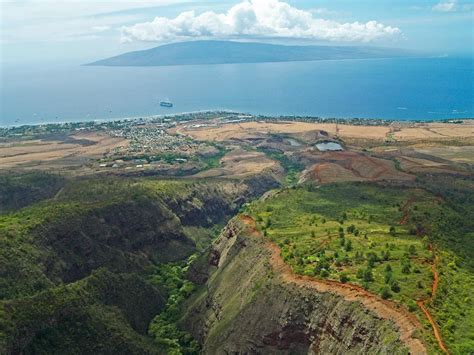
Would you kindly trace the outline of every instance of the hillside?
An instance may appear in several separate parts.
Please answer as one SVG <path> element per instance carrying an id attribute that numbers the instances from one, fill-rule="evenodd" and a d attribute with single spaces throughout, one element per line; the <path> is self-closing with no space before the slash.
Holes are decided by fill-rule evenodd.
<path id="1" fill-rule="evenodd" d="M 98 66 L 159 66 L 216 64 L 279 62 L 345 59 L 361 59 L 405 56 L 409 54 L 405 51 L 386 48 L 366 47 L 318 46 L 295 46 L 245 42 L 219 41 L 191 41 L 164 45 L 146 50 L 130 52 L 88 64 Z"/>
<path id="2" fill-rule="evenodd" d="M 274 180 L 268 180 L 265 187 L 265 176 L 257 183 L 250 180 L 240 184 L 230 181 L 199 182 L 191 181 L 171 181 L 141 178 L 133 179 L 119 179 L 111 177 L 106 179 L 68 179 L 52 199 L 41 196 L 41 201 L 30 201 L 28 206 L 0 215 L 0 258 L 1 262 L 0 297 L 0 353 L 48 353 L 53 349 L 61 353 L 77 353 L 87 349 L 100 353 L 117 351 L 135 354 L 142 353 L 161 353 L 168 345 L 154 342 L 148 334 L 150 321 L 167 306 L 167 300 L 173 290 L 162 278 L 167 276 L 165 265 L 183 262 L 201 247 L 208 245 L 215 232 L 215 227 L 229 219 L 245 201 L 240 196 L 258 196 L 270 186 L 278 186 Z M 5 178 L 11 185 L 2 187 L 6 191 L 14 191 L 16 196 L 21 193 L 22 175 L 15 175 L 15 179 Z M 6 199 L 4 207 L 11 206 L 10 199 Z M 23 193 L 30 194 L 31 188 L 23 189 Z M 27 174 L 23 177 L 27 182 L 32 177 Z"/>

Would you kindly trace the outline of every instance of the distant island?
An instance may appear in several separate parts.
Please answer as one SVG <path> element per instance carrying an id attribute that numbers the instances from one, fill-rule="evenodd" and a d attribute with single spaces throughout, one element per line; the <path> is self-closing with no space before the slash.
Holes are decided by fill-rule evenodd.
<path id="1" fill-rule="evenodd" d="M 348 59 L 366 59 L 411 56 L 408 51 L 397 49 L 362 46 L 323 46 L 283 45 L 249 42 L 217 41 L 192 41 L 163 45 L 150 49 L 125 53 L 120 55 L 86 64 L 96 66 L 164 66 L 244 63 L 282 62 Z"/>

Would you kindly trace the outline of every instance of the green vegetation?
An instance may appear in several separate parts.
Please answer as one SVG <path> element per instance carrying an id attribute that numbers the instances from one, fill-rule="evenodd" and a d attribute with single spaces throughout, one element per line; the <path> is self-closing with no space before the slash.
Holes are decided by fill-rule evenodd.
<path id="1" fill-rule="evenodd" d="M 116 274 L 102 268 L 94 271 L 90 276 L 76 282 L 51 288 L 33 296 L 0 302 L 0 308 L 3 312 L 0 322 L 0 349 L 2 353 L 25 353 L 29 354 L 46 353 L 83 353 L 85 349 L 91 353 L 114 352 L 160 354 L 160 349 L 145 334 L 152 315 L 158 313 L 164 306 L 165 301 L 160 290 L 148 284 L 134 274 Z"/>
<path id="2" fill-rule="evenodd" d="M 417 236 L 411 235 L 409 226 L 393 226 L 404 217 L 400 207 L 413 194 L 417 194 L 417 200 L 428 205 L 432 202 L 432 198 L 427 194 L 417 190 L 408 191 L 386 188 L 382 189 L 360 184 L 344 185 L 324 186 L 315 191 L 311 188 L 301 188 L 284 190 L 262 205 L 256 204 L 252 212 L 261 221 L 259 225 L 273 241 L 280 245 L 283 259 L 290 264 L 296 273 L 337 280 L 350 280 L 385 298 L 390 298 L 406 303 L 410 300 L 426 298 L 430 289 L 432 277 L 429 265 L 433 255 Z"/>
<path id="3" fill-rule="evenodd" d="M 194 289 L 193 283 L 187 280 L 185 276 L 191 263 L 195 260 L 196 256 L 194 255 L 189 258 L 187 262 L 164 264 L 155 267 L 153 274 L 150 279 L 150 282 L 155 285 L 164 287 L 168 294 L 168 300 L 164 310 L 158 315 L 153 320 L 150 324 L 149 333 L 162 348 L 164 348 L 167 354 L 195 354 L 199 353 L 199 345 L 192 337 L 189 333 L 179 330 L 176 325 L 180 314 L 180 307 L 183 302 L 191 293 Z"/>
<path id="4" fill-rule="evenodd" d="M 188 180 L 160 180 L 149 178 L 109 178 L 67 180 L 53 198 L 33 203 L 24 208 L 0 215 L 0 263 L 2 276 L 0 280 L 0 353 L 51 353 L 52 349 L 61 353 L 81 353 L 86 349 L 96 353 L 113 351 L 133 354 L 175 352 L 196 353 L 196 343 L 173 324 L 181 301 L 194 289 L 184 276 L 188 264 L 179 263 L 196 251 L 195 239 L 204 250 L 216 234 L 216 229 L 238 210 L 240 205 L 234 202 L 247 187 L 244 183 L 238 186 L 233 182 L 199 182 Z M 173 346 L 175 339 L 178 347 Z"/>
<path id="5" fill-rule="evenodd" d="M 286 173 L 286 185 L 295 185 L 298 181 L 299 173 L 304 170 L 304 165 L 293 158 L 279 151 L 270 149 L 260 148 L 257 150 L 266 154 L 268 158 L 278 161 L 284 169 Z"/>
<path id="6" fill-rule="evenodd" d="M 474 348 L 474 339 L 469 331 L 474 325 L 473 299 L 469 292 L 474 286 L 473 262 L 474 256 L 472 220 L 463 222 L 473 211 L 471 199 L 466 200 L 465 194 L 449 192 L 450 199 L 442 199 L 422 189 L 387 187 L 357 183 L 323 185 L 316 190 L 310 186 L 282 190 L 271 198 L 250 205 L 245 212 L 253 215 L 263 233 L 280 246 L 283 259 L 298 273 L 319 278 L 325 278 L 357 284 L 386 299 L 392 299 L 405 305 L 410 311 L 415 312 L 426 326 L 428 337 L 431 329 L 429 324 L 414 301 L 427 300 L 427 305 L 437 321 L 449 349 L 456 353 L 463 353 Z M 433 302 L 430 301 L 433 278 L 431 266 L 434 262 L 434 254 L 430 248 L 431 244 L 439 257 L 440 286 Z"/>
<path id="7" fill-rule="evenodd" d="M 0 174 L 0 213 L 24 207 L 32 203 L 45 199 L 53 197 L 56 192 L 64 185 L 64 179 L 58 175 L 56 175 L 40 172 L 32 172 L 24 174 L 8 173 Z"/>
<path id="8" fill-rule="evenodd" d="M 209 169 L 216 168 L 220 167 L 220 161 L 228 151 L 226 148 L 220 145 L 209 143 L 213 146 L 218 149 L 218 153 L 214 155 L 202 157 L 201 159 L 205 165 L 205 169 Z"/>

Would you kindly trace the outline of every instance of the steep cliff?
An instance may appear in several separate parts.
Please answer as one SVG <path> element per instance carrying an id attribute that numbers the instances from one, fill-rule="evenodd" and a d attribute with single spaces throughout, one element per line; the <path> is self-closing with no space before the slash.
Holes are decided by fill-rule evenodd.
<path id="1" fill-rule="evenodd" d="M 204 353 L 220 354 L 229 353 L 328 353 L 337 354 L 359 353 L 404 354 L 414 350 L 423 353 L 425 349 L 417 339 L 402 339 L 396 323 L 364 307 L 360 302 L 348 300 L 334 292 L 320 292 L 314 288 L 286 277 L 287 270 L 278 270 L 285 267 L 271 260 L 276 257 L 267 242 L 257 231 L 249 229 L 239 218 L 235 218 L 229 224 L 214 244 L 206 260 L 191 271 L 191 278 L 205 283 L 201 288 L 200 293 L 189 301 L 187 312 L 180 324 L 202 343 Z"/>

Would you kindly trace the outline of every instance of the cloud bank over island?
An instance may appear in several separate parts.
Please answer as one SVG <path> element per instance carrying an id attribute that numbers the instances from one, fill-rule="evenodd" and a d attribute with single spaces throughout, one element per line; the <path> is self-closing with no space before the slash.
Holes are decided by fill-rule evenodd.
<path id="1" fill-rule="evenodd" d="M 245 0 L 233 6 L 225 13 L 217 13 L 213 11 L 207 11 L 197 15 L 195 11 L 184 11 L 174 18 L 157 17 L 152 21 L 121 27 L 122 41 L 127 42 L 137 41 L 158 42 L 169 42 L 204 38 L 209 39 L 216 38 L 220 39 L 243 38 L 286 38 L 349 42 L 369 42 L 380 39 L 393 37 L 402 34 L 399 28 L 385 25 L 376 21 L 343 23 L 331 20 L 317 18 L 312 12 L 299 9 L 279 0 Z"/>

